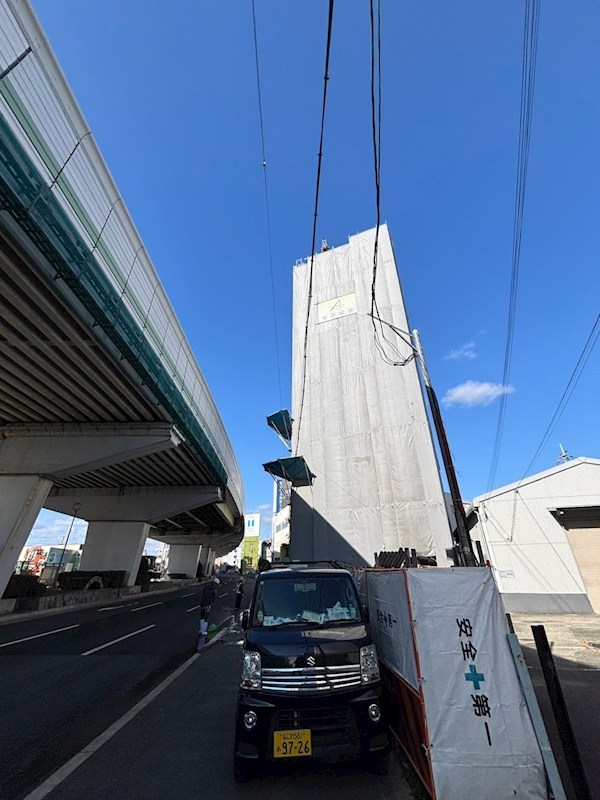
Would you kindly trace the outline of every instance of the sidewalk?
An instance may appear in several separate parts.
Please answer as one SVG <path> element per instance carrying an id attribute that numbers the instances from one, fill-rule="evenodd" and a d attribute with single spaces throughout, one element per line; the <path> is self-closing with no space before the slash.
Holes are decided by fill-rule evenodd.
<path id="1" fill-rule="evenodd" d="M 570 799 L 576 797 L 571 785 L 566 764 L 548 696 L 531 629 L 531 625 L 544 625 L 555 663 L 592 796 L 600 800 L 600 760 L 598 756 L 598 743 L 600 739 L 600 615 L 565 615 L 512 613 L 511 618 L 521 644 L 567 794 Z"/>
<path id="2" fill-rule="evenodd" d="M 411 795 L 395 760 L 387 777 L 373 776 L 357 765 L 312 770 L 296 769 L 285 770 L 285 774 L 266 774 L 245 785 L 236 785 L 232 772 L 232 759 L 235 713 L 241 654 L 241 632 L 237 626 L 201 654 L 183 673 L 121 730 L 47 795 L 48 800 L 106 800 L 107 796 L 128 800 L 164 800 L 170 798 L 184 800 L 214 794 L 221 799 L 243 797 L 249 800 L 305 800 L 314 793 L 325 795 L 331 800 L 348 800 L 354 796 L 376 798 L 380 800 L 410 800 Z"/>

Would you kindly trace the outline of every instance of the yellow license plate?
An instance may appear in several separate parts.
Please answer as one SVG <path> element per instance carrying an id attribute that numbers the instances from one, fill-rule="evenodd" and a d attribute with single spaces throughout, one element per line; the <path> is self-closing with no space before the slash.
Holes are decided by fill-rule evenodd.
<path id="1" fill-rule="evenodd" d="M 312 756 L 311 730 L 307 729 L 300 729 L 298 730 L 274 731 L 274 758 L 306 756 Z"/>

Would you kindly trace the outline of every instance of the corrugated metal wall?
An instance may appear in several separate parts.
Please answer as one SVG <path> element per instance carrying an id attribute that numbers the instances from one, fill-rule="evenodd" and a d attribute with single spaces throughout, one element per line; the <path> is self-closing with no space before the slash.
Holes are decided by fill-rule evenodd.
<path id="1" fill-rule="evenodd" d="M 558 596 L 585 595 L 586 589 L 579 567 L 564 527 L 558 521 L 550 509 L 600 505 L 600 461 L 577 459 L 527 479 L 521 485 L 504 487 L 474 500 L 474 505 L 478 510 L 478 522 L 472 532 L 473 539 L 482 538 L 486 544 L 501 592 L 505 595 L 541 595 Z"/>

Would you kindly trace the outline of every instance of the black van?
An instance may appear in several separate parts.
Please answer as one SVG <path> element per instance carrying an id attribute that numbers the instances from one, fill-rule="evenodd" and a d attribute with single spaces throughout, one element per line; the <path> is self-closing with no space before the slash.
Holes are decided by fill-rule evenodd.
<path id="1" fill-rule="evenodd" d="M 350 573 L 342 569 L 305 569 L 294 566 L 261 573 L 257 581 L 250 609 L 243 614 L 242 623 L 245 630 L 241 680 L 237 711 L 234 762 L 235 779 L 241 782 L 249 780 L 256 765 L 262 762 L 311 759 L 332 761 L 365 757 L 371 770 L 379 774 L 386 774 L 389 766 L 389 739 L 381 702 L 381 688 L 377 654 L 367 628 L 366 610 L 362 608 Z"/>

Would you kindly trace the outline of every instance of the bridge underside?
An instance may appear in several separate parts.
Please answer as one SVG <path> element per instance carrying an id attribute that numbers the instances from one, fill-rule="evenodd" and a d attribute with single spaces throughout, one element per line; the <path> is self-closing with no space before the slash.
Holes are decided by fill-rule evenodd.
<path id="1" fill-rule="evenodd" d="M 45 507 L 90 520 L 113 520 L 117 501 L 120 508 L 130 508 L 119 516 L 145 524 L 139 531 L 168 543 L 189 543 L 221 556 L 242 540 L 242 522 L 239 511 L 220 474 L 208 463 L 203 462 L 161 404 L 82 306 L 74 302 L 43 256 L 20 231 L 7 212 L 0 212 L 0 500 L 3 505 L 6 492 L 20 492 L 13 481 L 20 480 L 29 509 Z M 12 564 L 5 577 L 7 581 L 22 545 L 23 520 L 6 521 L 11 512 L 0 507 L 0 526 L 5 529 L 0 538 L 0 556 Z M 35 486 L 22 483 L 23 476 L 33 476 L 40 481 Z M 139 563 L 136 544 L 133 555 Z M 32 526 L 35 516 L 24 525 Z M 189 490 L 184 496 L 178 487 Z M 146 499 L 139 494 L 146 488 Z"/>

